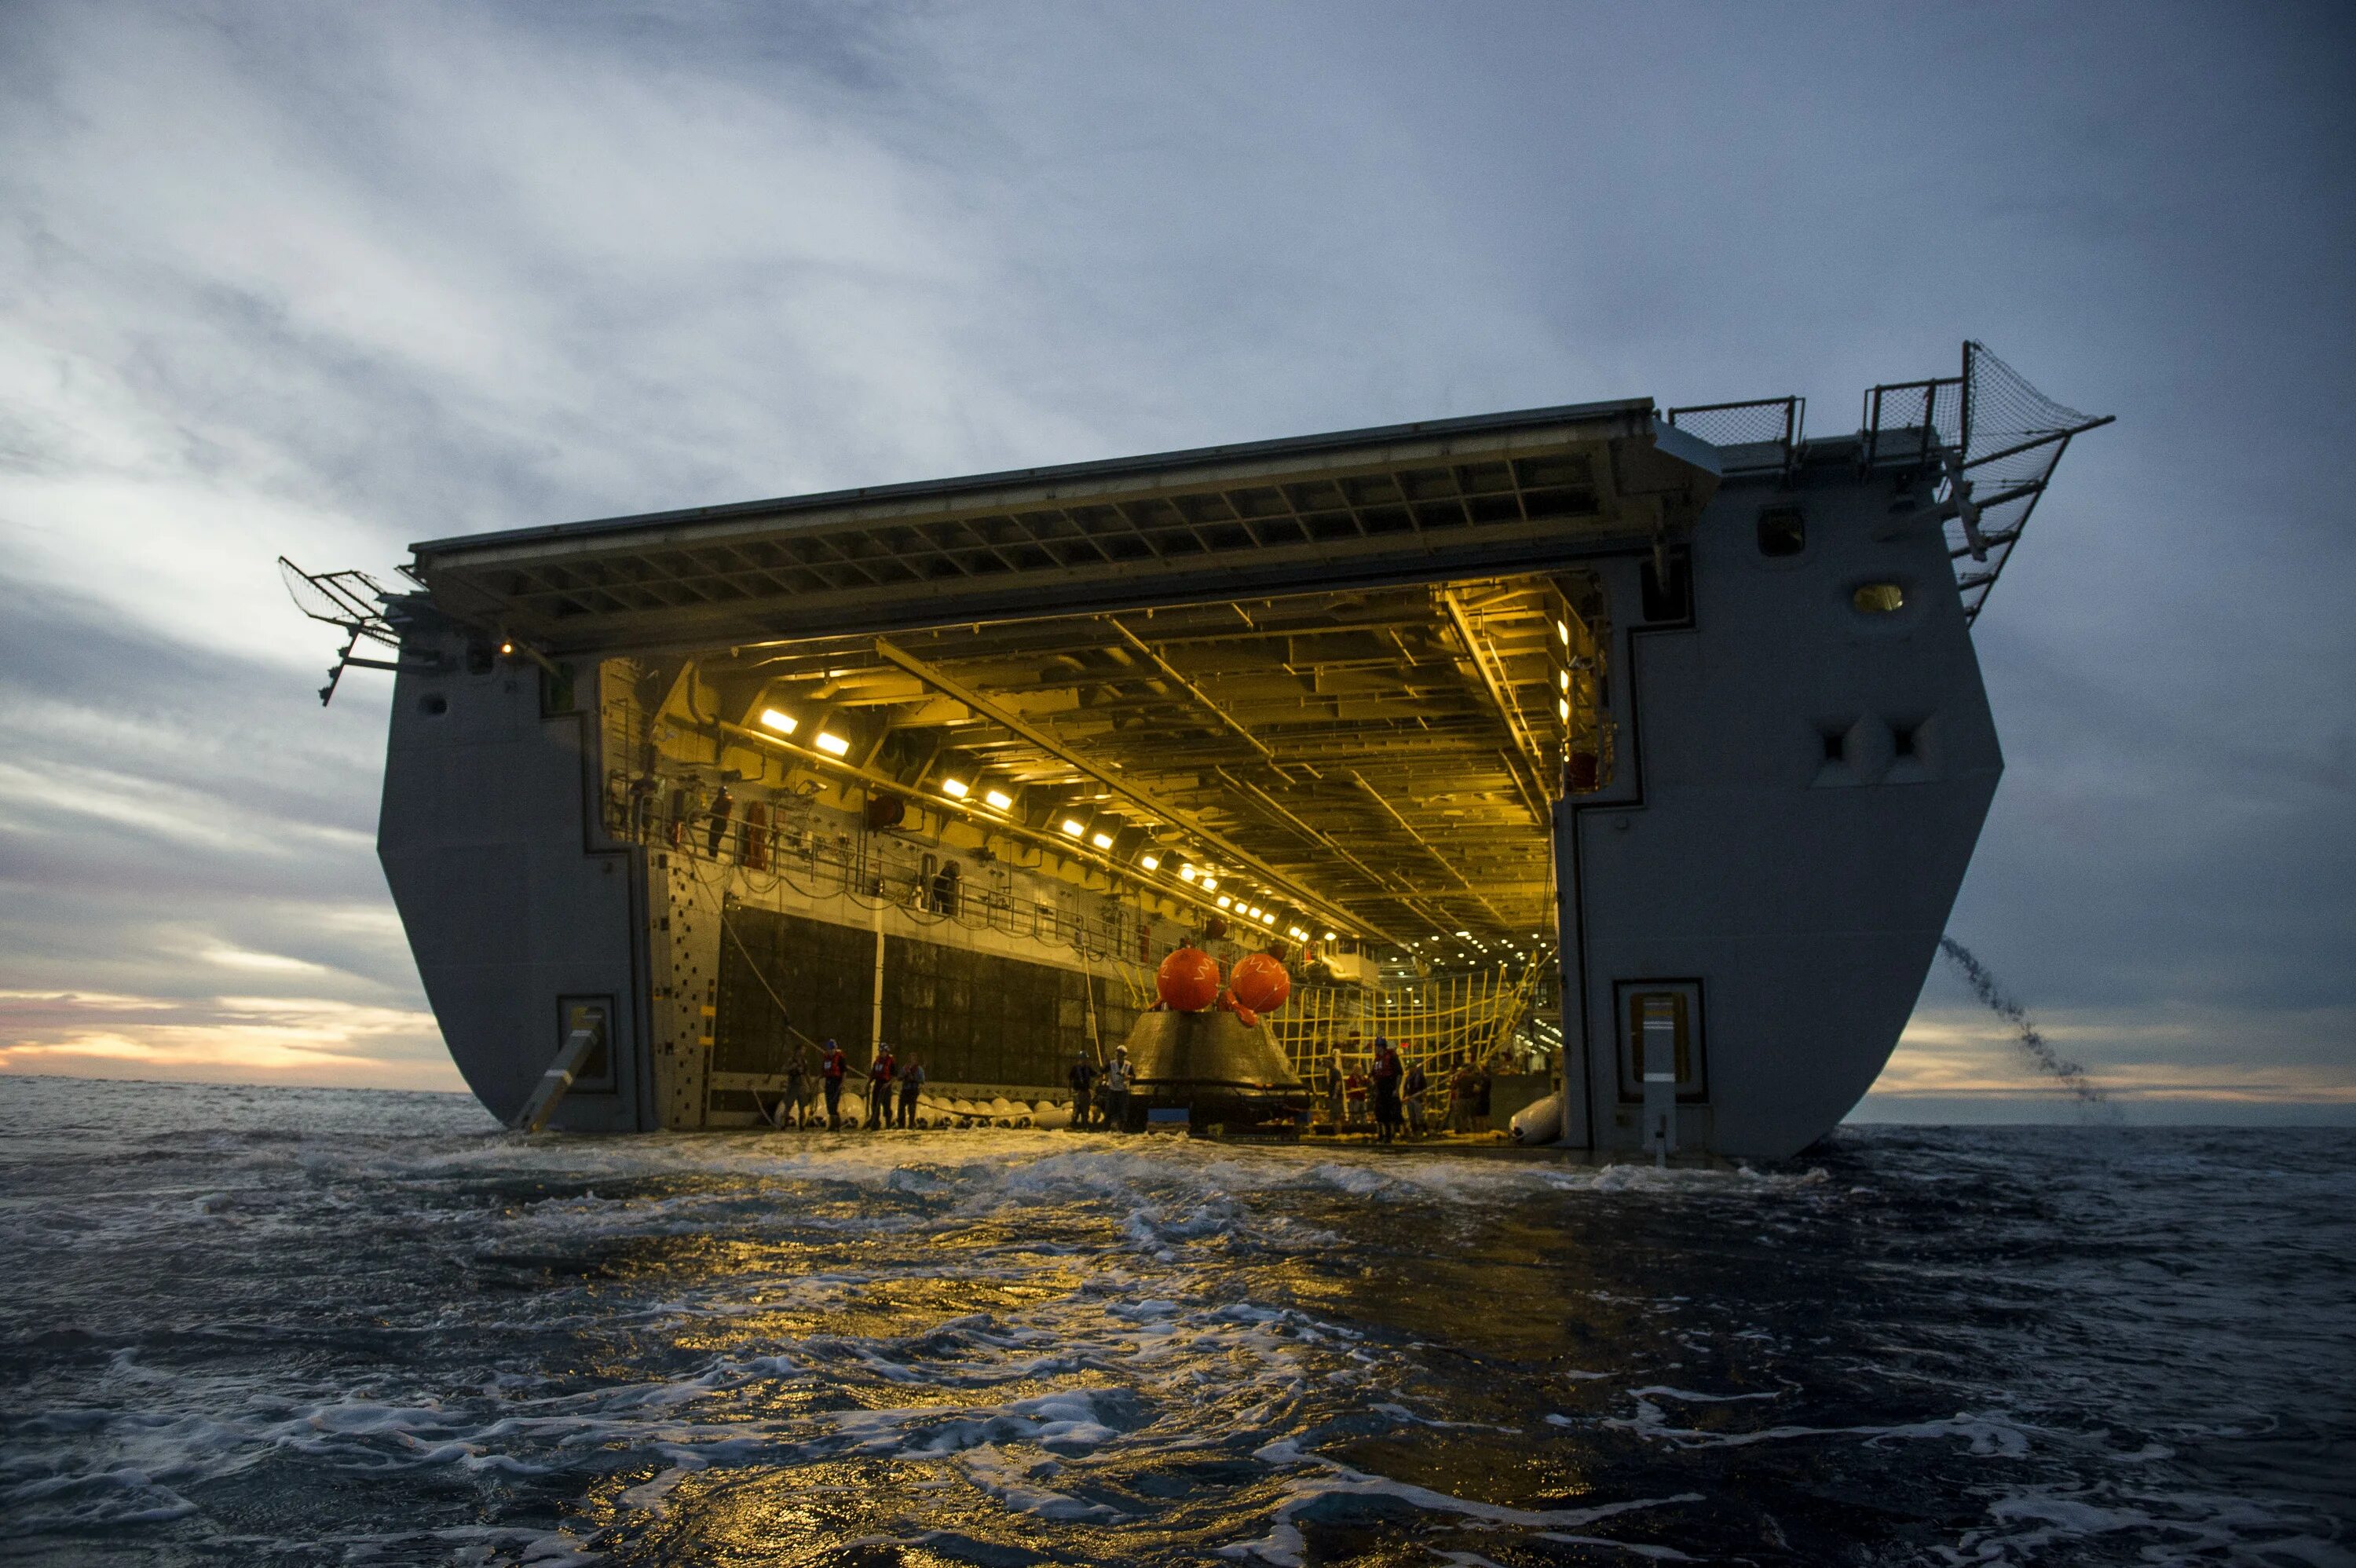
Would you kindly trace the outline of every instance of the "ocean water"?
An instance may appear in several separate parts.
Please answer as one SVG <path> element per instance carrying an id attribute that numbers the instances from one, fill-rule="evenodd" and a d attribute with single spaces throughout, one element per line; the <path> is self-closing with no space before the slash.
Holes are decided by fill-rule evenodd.
<path id="1" fill-rule="evenodd" d="M 2351 1563 L 2356 1542 L 2356 1133 L 2087 1128 L 1851 1130 L 1787 1168 L 1697 1172 L 1287 1149 L 1024 1131 L 520 1139 L 459 1097 L 0 1079 L 0 1558 L 39 1563 Z"/>

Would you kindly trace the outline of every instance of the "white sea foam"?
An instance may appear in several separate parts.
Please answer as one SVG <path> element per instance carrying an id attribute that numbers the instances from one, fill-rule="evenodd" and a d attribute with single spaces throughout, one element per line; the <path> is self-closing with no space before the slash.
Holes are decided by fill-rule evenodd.
<path id="1" fill-rule="evenodd" d="M 1633 1417 L 1576 1418 L 1553 1413 L 1545 1418 L 1548 1424 L 1563 1427 L 1592 1426 L 1630 1432 L 1641 1437 L 1682 1448 L 1736 1447 L 1806 1439 L 1852 1437 L 1869 1442 L 1960 1439 L 1974 1455 L 2026 1456 L 2040 1430 L 2008 1414 L 1963 1413 L 1940 1420 L 1900 1424 L 1824 1426 L 1788 1424 L 1744 1430 L 1701 1430 L 1672 1425 L 1656 1398 L 1691 1403 L 1731 1403 L 1775 1399 L 1774 1392 L 1713 1394 L 1655 1385 L 1629 1392 L 1637 1412 Z"/>
<path id="2" fill-rule="evenodd" d="M 1337 1512 L 1337 1505 L 1371 1500 L 1403 1505 L 1409 1509 L 1493 1526 L 1507 1526 L 1537 1531 L 1567 1531 L 1623 1514 L 1705 1499 L 1697 1493 L 1612 1502 L 1580 1509 L 1525 1509 L 1461 1498 L 1430 1488 L 1363 1472 L 1328 1458 L 1303 1453 L 1292 1439 L 1262 1446 L 1253 1456 L 1270 1464 L 1310 1467 L 1309 1475 L 1287 1478 L 1283 1499 L 1274 1510 L 1267 1535 L 1220 1548 L 1220 1554 L 1233 1558 L 1253 1557 L 1286 1568 L 1300 1568 L 1306 1561 L 1307 1541 L 1300 1521 Z M 1617 1541 L 1602 1540 L 1601 1544 L 1621 1545 Z"/>

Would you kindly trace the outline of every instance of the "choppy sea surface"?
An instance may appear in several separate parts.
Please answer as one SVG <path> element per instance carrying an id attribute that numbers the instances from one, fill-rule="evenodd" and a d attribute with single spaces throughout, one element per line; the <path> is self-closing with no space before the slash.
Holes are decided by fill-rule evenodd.
<path id="1" fill-rule="evenodd" d="M 2356 1133 L 2118 1128 L 1853 1129 L 1786 1168 L 1675 1172 L 1018 1131 L 519 1138 L 457 1096 L 0 1080 L 0 1559 L 50 1563 L 2351 1563 L 2356 1543 Z"/>

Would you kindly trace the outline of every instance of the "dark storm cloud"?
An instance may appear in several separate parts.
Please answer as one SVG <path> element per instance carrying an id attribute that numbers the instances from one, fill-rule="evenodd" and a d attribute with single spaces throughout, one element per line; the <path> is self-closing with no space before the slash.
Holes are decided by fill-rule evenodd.
<path id="1" fill-rule="evenodd" d="M 2079 443 L 1976 634 L 2011 768 L 1953 923 L 2097 1077 L 2211 1097 L 2356 1096 L 2356 532 L 2332 472 L 2351 394 L 2351 24 L 2336 7 L 1461 7 L 17 6 L 0 16 L 0 841 L 6 987 L 83 987 L 194 1006 L 240 985 L 365 1010 L 354 1037 L 414 1070 L 415 985 L 369 855 L 383 692 L 361 676 L 324 716 L 309 698 L 329 636 L 284 609 L 270 558 L 388 570 L 414 538 L 831 486 L 1590 398 L 1807 395 L 1813 430 L 1844 429 L 1869 381 L 1949 371 L 1961 336 L 1983 336 L 2056 397 L 2121 421 Z M 1887 1089 L 1987 1094 L 2018 1079 L 1958 987 L 1937 975 Z M 293 1061 L 333 1033 L 318 1009 L 269 1026 Z M 165 1065 L 204 1029 L 177 1013 L 145 1049 Z"/>

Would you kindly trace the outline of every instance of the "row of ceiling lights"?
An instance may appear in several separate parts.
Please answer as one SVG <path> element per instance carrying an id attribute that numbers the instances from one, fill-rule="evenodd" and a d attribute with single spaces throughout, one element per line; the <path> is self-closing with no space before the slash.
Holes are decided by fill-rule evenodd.
<path id="1" fill-rule="evenodd" d="M 1094 848 L 1106 852 L 1113 849 L 1114 838 L 1100 829 L 1091 834 L 1080 820 L 1067 817 L 1060 824 L 1065 834 L 1076 839 L 1086 836 Z M 761 725 L 787 737 L 797 734 L 800 722 L 792 715 L 772 707 L 760 711 Z M 1273 929 L 1276 917 L 1260 907 L 1238 904 L 1230 895 L 1218 896 L 1217 905 Z M 819 751 L 839 760 L 848 756 L 849 741 L 821 727 L 810 741 Z M 1209 873 L 1186 863 L 1178 873 L 1180 881 L 1197 885 L 1205 893 L 1215 893 L 1217 882 Z M 992 810 L 1006 814 L 1015 805 L 1012 795 L 993 786 L 984 792 L 981 802 Z M 1569 717 L 1569 669 L 1559 670 L 1558 716 L 1567 724 Z M 960 802 L 969 798 L 969 786 L 961 780 L 947 776 L 940 785 L 943 794 Z M 1138 859 L 1145 872 L 1157 872 L 1162 862 L 1159 853 L 1149 847 Z M 1558 619 L 1554 624 L 1568 660 L 1570 636 L 1567 623 Z M 1309 940 L 1310 932 L 1297 925 L 1287 926 L 1287 933 L 1301 941 Z M 1336 933 L 1325 932 L 1324 941 L 1335 941 Z M 1470 939 L 1470 932 L 1458 932 L 1458 939 Z M 1485 955 L 1487 946 L 1474 940 Z"/>
<path id="2" fill-rule="evenodd" d="M 1487 944 L 1465 929 L 1453 933 L 1458 959 L 1469 961 L 1471 955 L 1462 945 L 1468 943 L 1486 956 L 1493 951 Z M 1408 945 L 1420 954 L 1427 945 L 1438 949 L 1451 944 L 1446 934 L 1436 934 L 1425 939 L 1410 939 Z M 1525 956 L 1525 951 L 1510 937 L 1501 938 L 1500 946 L 1516 957 Z M 1531 938 L 1533 946 L 1528 952 L 1534 955 L 1544 939 L 1542 933 L 1533 932 Z M 1427 956 L 1446 956 L 1445 953 L 1423 955 Z"/>
<path id="3" fill-rule="evenodd" d="M 1217 894 L 1218 881 L 1208 869 L 1183 862 L 1177 874 L 1178 880 L 1215 897 L 1216 906 L 1273 931 L 1280 917 L 1277 912 L 1239 901 L 1232 894 Z M 1110 852 L 1115 847 L 1115 836 L 1079 818 L 1066 816 L 1059 823 L 1063 834 L 1076 840 L 1084 840 L 1099 851 Z M 800 724 L 795 717 L 776 708 L 765 708 L 758 716 L 762 726 L 788 737 L 797 733 Z M 811 740 L 816 748 L 838 759 L 845 758 L 850 748 L 847 740 L 821 728 Z M 1012 794 L 991 786 L 982 792 L 981 804 L 996 813 L 1010 813 L 1015 803 Z M 942 794 L 954 800 L 970 802 L 973 787 L 958 777 L 945 776 L 938 784 Z M 1158 872 L 1163 859 L 1156 848 L 1149 846 L 1138 856 L 1139 866 L 1147 873 Z M 1310 931 L 1294 923 L 1284 928 L 1297 941 L 1309 941 Z M 1338 933 L 1326 931 L 1323 940 L 1335 941 Z"/>

